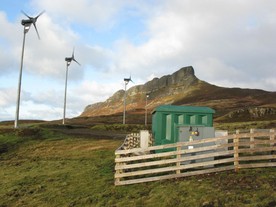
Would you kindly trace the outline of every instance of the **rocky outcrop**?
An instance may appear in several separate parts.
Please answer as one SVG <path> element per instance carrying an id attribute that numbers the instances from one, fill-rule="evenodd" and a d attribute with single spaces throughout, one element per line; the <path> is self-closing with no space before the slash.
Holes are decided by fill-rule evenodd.
<path id="1" fill-rule="evenodd" d="M 264 117 L 276 115 L 276 110 L 275 108 L 265 107 L 254 107 L 252 108 L 242 108 L 232 112 L 227 115 L 229 119 L 234 119 L 238 118 L 245 117 L 253 119 L 258 119 Z"/>
<path id="2" fill-rule="evenodd" d="M 276 92 L 272 92 L 256 89 L 227 88 L 223 87 L 219 87 L 198 79 L 195 75 L 194 70 L 192 66 L 182 68 L 170 75 L 167 75 L 160 78 L 155 78 L 142 85 L 133 86 L 126 91 L 126 109 L 128 114 L 144 115 L 146 98 L 147 94 L 149 94 L 147 101 L 147 110 L 149 113 L 156 107 L 160 105 L 167 104 L 184 105 L 207 106 L 217 110 L 215 115 L 216 121 L 233 121 L 256 120 L 269 120 L 276 119 Z M 82 117 L 91 117 L 116 114 L 122 115 L 124 104 L 124 100 L 125 90 L 119 90 L 104 102 L 97 103 L 87 106 L 81 116 Z"/>
<path id="3" fill-rule="evenodd" d="M 192 66 L 190 66 L 182 68 L 171 75 L 167 75 L 160 78 L 155 78 L 152 80 L 144 84 L 144 86 L 145 90 L 149 92 L 153 92 L 157 90 L 174 86 L 180 86 L 183 88 L 187 88 L 196 81 L 198 80 L 194 73 L 194 70 Z"/>
<path id="4" fill-rule="evenodd" d="M 194 70 L 192 66 L 188 66 L 180 69 L 173 74 L 164 76 L 160 78 L 155 78 L 148 82 L 143 85 L 134 86 L 127 90 L 127 96 L 126 100 L 127 110 L 135 110 L 140 108 L 144 108 L 145 100 L 147 94 L 150 94 L 149 103 L 149 107 L 152 108 L 160 104 L 169 104 L 173 102 L 178 95 L 183 93 L 186 89 L 190 88 L 198 82 L 198 79 L 195 75 Z M 119 90 L 104 102 L 97 103 L 87 106 L 81 116 L 91 116 L 108 115 L 118 113 L 123 111 L 124 90 Z"/>

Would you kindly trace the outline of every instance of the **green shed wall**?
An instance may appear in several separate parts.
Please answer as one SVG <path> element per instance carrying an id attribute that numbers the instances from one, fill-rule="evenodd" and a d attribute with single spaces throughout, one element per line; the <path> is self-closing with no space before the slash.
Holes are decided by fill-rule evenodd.
<path id="1" fill-rule="evenodd" d="M 208 107 L 183 106 L 164 105 L 158 107 L 153 111 L 152 122 L 152 130 L 155 142 L 155 145 L 159 145 L 178 142 L 178 136 L 179 138 L 177 127 L 182 125 L 195 126 L 200 126 L 213 127 L 213 115 L 215 112 L 214 110 Z"/>

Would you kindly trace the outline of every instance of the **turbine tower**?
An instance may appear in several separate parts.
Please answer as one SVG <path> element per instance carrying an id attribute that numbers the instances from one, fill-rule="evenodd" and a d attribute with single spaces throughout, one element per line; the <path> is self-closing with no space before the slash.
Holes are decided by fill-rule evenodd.
<path id="1" fill-rule="evenodd" d="M 131 76 L 128 78 L 124 78 L 125 86 L 124 100 L 124 104 L 123 119 L 123 124 L 125 124 L 126 110 L 126 89 L 127 85 L 130 81 L 133 82 L 131 78 Z"/>
<path id="2" fill-rule="evenodd" d="M 40 38 L 36 25 L 36 22 L 39 17 L 44 13 L 44 11 L 40 13 L 40 14 L 35 17 L 31 17 L 26 14 L 26 13 L 22 11 L 22 13 L 29 19 L 22 19 L 21 23 L 24 27 L 23 36 L 23 44 L 22 49 L 21 60 L 19 76 L 18 87 L 17 100 L 16 113 L 15 117 L 14 128 L 18 128 L 19 113 L 20 103 L 21 87 L 22 75 L 23 63 L 25 44 L 25 38 L 26 34 L 29 30 L 32 24 L 34 25 L 38 38 L 39 40 Z"/>
<path id="3" fill-rule="evenodd" d="M 71 57 L 67 57 L 65 58 L 66 64 L 66 71 L 65 86 L 64 102 L 63 118 L 62 124 L 64 125 L 65 123 L 66 107 L 67 91 L 67 85 L 68 73 L 68 69 L 72 61 L 73 61 L 80 65 L 80 63 L 75 59 L 74 54 L 74 50 L 73 48 L 73 52 Z"/>

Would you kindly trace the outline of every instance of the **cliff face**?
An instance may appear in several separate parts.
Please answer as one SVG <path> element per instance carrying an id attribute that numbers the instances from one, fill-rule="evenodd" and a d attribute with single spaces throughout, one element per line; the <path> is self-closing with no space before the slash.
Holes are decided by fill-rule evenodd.
<path id="1" fill-rule="evenodd" d="M 149 112 L 156 107 L 163 104 L 187 105 L 202 106 L 208 106 L 216 110 L 215 116 L 220 118 L 221 122 L 229 119 L 238 118 L 242 116 L 249 119 L 266 119 L 267 116 L 275 117 L 276 103 L 276 92 L 271 92 L 255 89 L 227 88 L 215 86 L 201 80 L 196 77 L 192 66 L 188 66 L 180 69 L 173 74 L 164 76 L 160 78 L 155 78 L 142 85 L 134 86 L 127 90 L 126 95 L 126 109 L 128 114 L 143 114 L 145 111 L 146 96 L 149 94 L 147 101 L 147 108 Z M 110 97 L 106 101 L 89 105 L 80 116 L 83 117 L 89 117 L 115 114 L 119 113 L 122 114 L 124 102 L 124 90 L 119 90 Z M 262 116 L 254 116 L 251 114 L 261 114 L 265 114 Z"/>
<path id="2" fill-rule="evenodd" d="M 160 78 L 155 78 L 152 80 L 146 83 L 141 87 L 145 90 L 146 90 L 151 93 L 155 91 L 157 91 L 164 88 L 173 88 L 177 87 L 178 88 L 180 87 L 184 89 L 190 87 L 194 82 L 198 80 L 195 75 L 194 72 L 194 70 L 192 66 L 188 66 L 190 67 L 186 67 L 182 68 L 171 75 L 167 75 Z"/>
<path id="3" fill-rule="evenodd" d="M 140 110 L 144 109 L 145 105 L 146 95 L 149 94 L 148 103 L 148 107 L 151 109 L 161 104 L 168 104 L 173 103 L 177 95 L 182 94 L 186 90 L 196 85 L 199 79 L 195 76 L 193 66 L 182 68 L 171 75 L 167 75 L 160 78 L 155 78 L 148 82 L 143 85 L 134 86 L 127 90 L 126 101 L 126 110 Z M 123 111 L 124 90 L 119 90 L 110 97 L 106 101 L 89 105 L 85 109 L 81 116 L 91 116 L 108 115 L 118 113 Z"/>

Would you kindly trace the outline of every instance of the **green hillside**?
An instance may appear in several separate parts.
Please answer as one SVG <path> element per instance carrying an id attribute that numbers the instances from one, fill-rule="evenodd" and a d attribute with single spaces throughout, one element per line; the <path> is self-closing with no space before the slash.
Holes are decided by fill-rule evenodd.
<path id="1" fill-rule="evenodd" d="M 84 127 L 70 125 L 64 126 L 44 123 L 40 125 L 27 125 L 16 131 L 9 126 L 0 126 L 0 207 L 17 206 L 38 206 L 42 207 L 65 206 L 155 206 L 182 206 L 202 206 L 206 207 L 219 206 L 255 206 L 265 207 L 276 206 L 276 168 L 241 170 L 237 173 L 233 172 L 225 172 L 165 181 L 125 186 L 114 186 L 114 151 L 122 144 L 124 131 L 105 131 L 99 132 Z"/>

